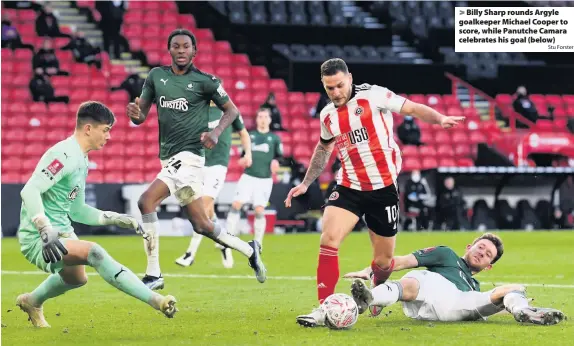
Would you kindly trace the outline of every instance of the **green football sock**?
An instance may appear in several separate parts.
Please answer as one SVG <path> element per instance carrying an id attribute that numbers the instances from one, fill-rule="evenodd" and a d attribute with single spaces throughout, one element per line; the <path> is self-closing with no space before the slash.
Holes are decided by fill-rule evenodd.
<path id="1" fill-rule="evenodd" d="M 51 274 L 48 278 L 41 283 L 31 294 L 31 304 L 39 307 L 47 300 L 58 296 L 63 294 L 68 291 L 83 286 L 82 284 L 78 285 L 73 285 L 65 283 L 59 274 Z"/>
<path id="2" fill-rule="evenodd" d="M 99 245 L 95 244 L 90 250 L 88 256 L 88 263 L 99 273 L 102 278 L 110 284 L 123 292 L 132 296 L 148 304 L 158 310 L 162 296 L 154 292 L 150 289 L 130 270 L 116 261 Z"/>

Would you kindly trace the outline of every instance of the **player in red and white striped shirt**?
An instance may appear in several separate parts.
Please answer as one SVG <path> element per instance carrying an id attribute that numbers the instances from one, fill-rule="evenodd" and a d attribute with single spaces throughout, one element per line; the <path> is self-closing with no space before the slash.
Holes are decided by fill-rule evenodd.
<path id="1" fill-rule="evenodd" d="M 324 211 L 319 260 L 317 271 L 317 286 L 319 303 L 333 293 L 339 277 L 338 248 L 345 237 L 351 231 L 362 216 L 369 229 L 374 255 L 371 265 L 373 283 L 377 285 L 386 282 L 393 270 L 393 258 L 398 221 L 399 199 L 396 182 L 401 166 L 400 150 L 393 137 L 393 119 L 392 112 L 411 115 L 431 124 L 439 124 L 446 129 L 456 126 L 465 117 L 451 117 L 443 115 L 429 107 L 408 100 L 383 87 L 368 84 L 354 85 L 346 64 L 342 59 L 330 59 L 321 65 L 321 76 L 323 85 L 331 102 L 321 112 L 321 139 L 316 148 L 304 181 L 290 191 L 285 201 L 286 207 L 290 207 L 292 198 L 306 193 L 308 187 L 323 171 L 336 145 L 342 166 L 337 176 L 337 185 L 330 196 Z M 320 306 L 310 314 L 297 316 L 297 323 L 306 326 L 324 325 L 325 314 Z"/>

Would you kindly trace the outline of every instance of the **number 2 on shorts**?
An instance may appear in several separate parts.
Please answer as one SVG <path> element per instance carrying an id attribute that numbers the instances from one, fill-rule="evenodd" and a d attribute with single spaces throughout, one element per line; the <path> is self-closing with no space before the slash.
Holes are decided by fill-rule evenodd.
<path id="1" fill-rule="evenodd" d="M 387 213 L 389 225 L 391 222 L 393 225 L 393 229 L 397 229 L 398 207 L 395 205 L 391 206 L 384 207 Z"/>

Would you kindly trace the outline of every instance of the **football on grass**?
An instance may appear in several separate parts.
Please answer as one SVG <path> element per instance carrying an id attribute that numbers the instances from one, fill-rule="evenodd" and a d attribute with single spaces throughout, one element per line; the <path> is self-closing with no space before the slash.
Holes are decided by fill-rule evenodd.
<path id="1" fill-rule="evenodd" d="M 353 298 L 345 294 L 338 293 L 330 296 L 325 299 L 322 305 L 322 307 L 326 314 L 325 324 L 331 329 L 347 329 L 354 325 L 358 318 L 358 308 Z"/>

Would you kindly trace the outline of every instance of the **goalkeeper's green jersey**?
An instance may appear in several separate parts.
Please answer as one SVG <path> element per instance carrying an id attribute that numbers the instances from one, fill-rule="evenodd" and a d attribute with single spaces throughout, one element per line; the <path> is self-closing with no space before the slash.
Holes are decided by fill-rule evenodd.
<path id="1" fill-rule="evenodd" d="M 76 139 L 72 136 L 56 144 L 47 150 L 40 160 L 28 182 L 34 186 L 41 194 L 42 204 L 44 209 L 44 213 L 50 221 L 54 229 L 64 233 L 73 231 L 69 215 L 76 210 L 80 213 L 85 213 L 91 211 L 84 208 L 86 179 L 88 172 L 88 157 L 82 150 Z M 30 207 L 22 203 L 19 232 L 37 232 L 31 220 L 38 211 L 34 210 L 30 211 Z"/>

